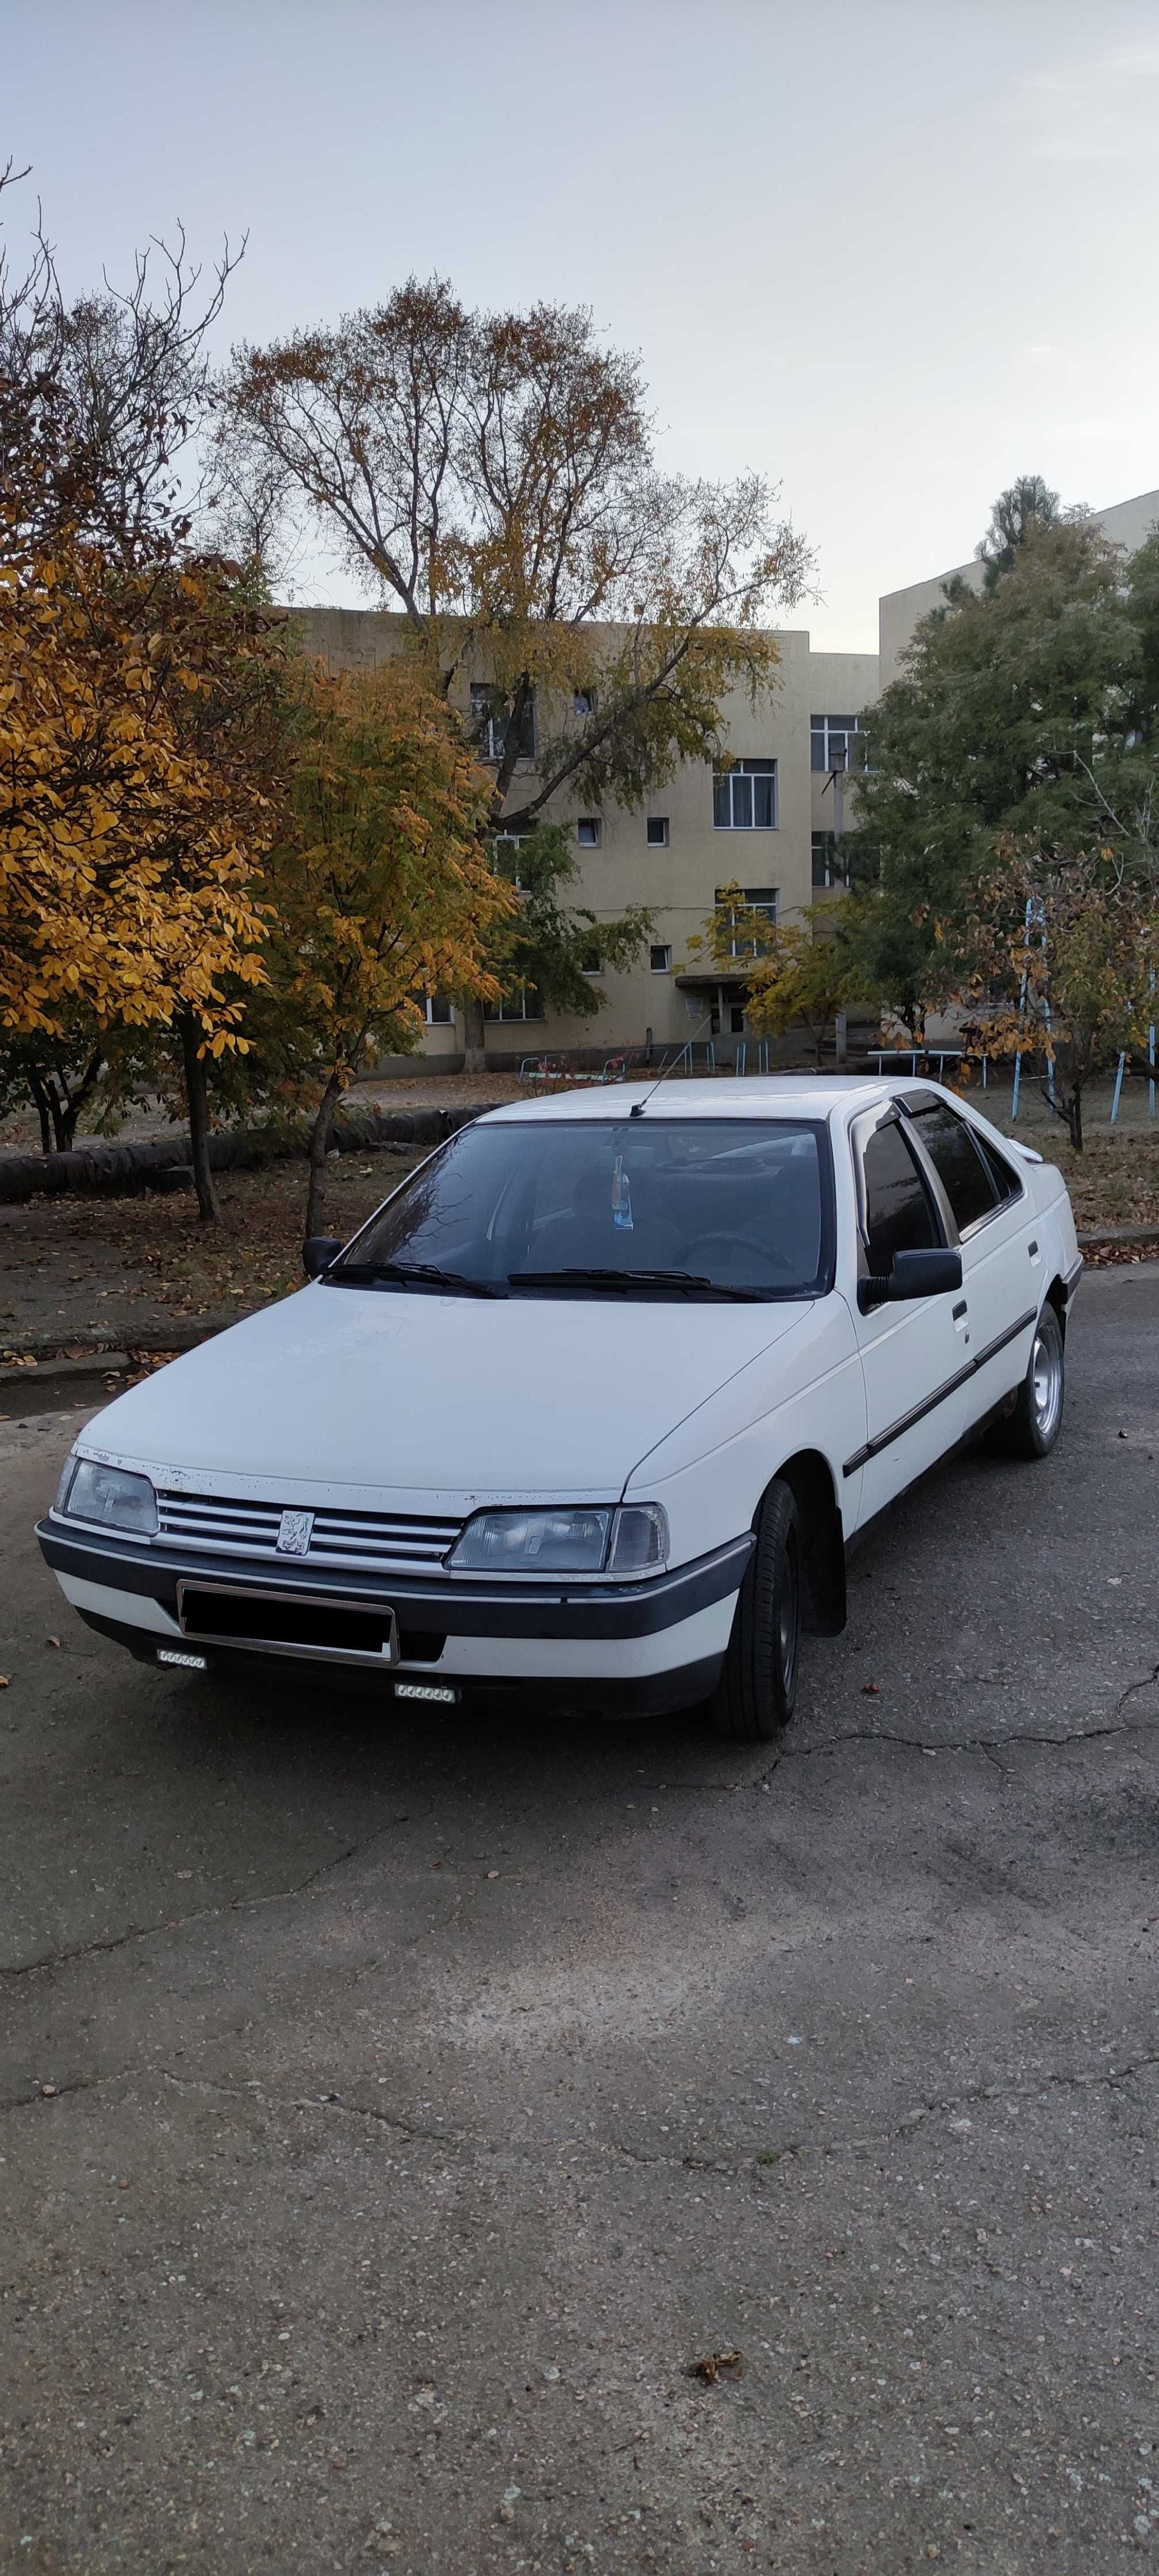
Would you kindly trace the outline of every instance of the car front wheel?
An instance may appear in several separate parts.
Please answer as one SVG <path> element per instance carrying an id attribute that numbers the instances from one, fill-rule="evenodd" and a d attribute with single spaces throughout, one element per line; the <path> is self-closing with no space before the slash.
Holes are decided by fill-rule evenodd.
<path id="1" fill-rule="evenodd" d="M 802 1554 L 800 1521 L 796 1500 L 788 1484 L 776 1479 L 763 1497 L 756 1525 L 756 1546 L 740 1590 L 729 1646 L 711 1709 L 713 1727 L 720 1736 L 739 1742 L 771 1741 L 790 1720 L 796 1704 L 802 1600 Z"/>
<path id="2" fill-rule="evenodd" d="M 1055 1444 L 1061 1425 L 1065 1388 L 1064 1342 L 1061 1325 L 1054 1307 L 1047 1303 L 1039 1314 L 1027 1370 L 1011 1413 L 994 1427 L 994 1444 L 1003 1454 L 1034 1460 L 1046 1456 Z"/>

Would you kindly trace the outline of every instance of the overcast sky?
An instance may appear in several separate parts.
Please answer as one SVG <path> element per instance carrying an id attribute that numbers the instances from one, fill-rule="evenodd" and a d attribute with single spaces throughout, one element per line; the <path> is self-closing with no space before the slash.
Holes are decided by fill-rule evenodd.
<path id="1" fill-rule="evenodd" d="M 877 596 L 970 556 L 997 490 L 1021 471 L 1041 471 L 1067 498 L 1100 507 L 1159 485 L 1159 349 L 1155 328 L 1159 194 L 1159 16 L 1153 0 L 873 0 L 446 0 L 427 8 L 391 0 L 100 0 L 1 0 L 3 150 L 32 165 L 70 289 L 125 274 L 135 242 L 184 220 L 192 247 L 209 260 L 223 235 L 250 234 L 221 337 L 259 339 L 383 296 L 411 271 L 448 275 L 468 303 L 586 302 L 611 341 L 640 350 L 667 466 L 716 477 L 756 466 L 782 485 L 784 507 L 817 548 L 821 601 L 796 615 L 827 648 L 875 650 Z M 321 598 L 355 600 L 350 577 L 317 561 L 304 588 Z M 13 238 L 32 190 L 8 201 Z"/>

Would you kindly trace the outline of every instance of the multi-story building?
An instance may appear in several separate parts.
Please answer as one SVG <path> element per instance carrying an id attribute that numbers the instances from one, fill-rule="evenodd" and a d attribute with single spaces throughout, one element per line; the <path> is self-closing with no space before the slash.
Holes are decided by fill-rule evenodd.
<path id="1" fill-rule="evenodd" d="M 707 764 L 685 763 L 639 813 L 611 803 L 590 814 L 557 797 L 545 812 L 574 831 L 577 872 L 568 897 L 600 917 L 613 918 L 634 901 L 654 914 L 654 939 L 631 971 L 614 972 L 592 951 L 591 978 L 605 1005 L 589 1017 L 548 1012 L 532 990 L 505 1002 L 485 1023 L 486 1058 L 500 1068 L 519 1064 L 526 1056 L 567 1051 L 594 1062 L 651 1039 L 654 1055 L 712 1039 L 720 1061 L 730 1058 L 745 1030 L 742 963 L 734 980 L 689 958 L 688 941 L 711 916 L 718 890 L 733 883 L 777 921 L 797 918 L 833 881 L 833 839 L 849 821 L 858 718 L 897 673 L 899 658 L 920 619 L 939 603 L 948 571 L 883 597 L 879 604 L 879 654 L 816 653 L 804 628 L 777 632 L 780 662 L 775 685 L 753 706 L 741 691 L 722 709 L 732 766 L 715 774 Z M 333 669 L 373 666 L 399 649 L 404 621 L 387 612 L 317 608 L 294 612 L 306 649 Z M 431 997 L 423 1050 L 432 1067 L 452 1071 L 463 1061 L 463 1021 L 448 999 Z M 1093 514 L 1111 539 L 1133 551 L 1159 522 L 1159 491 Z M 502 747 L 488 738 L 486 676 L 465 674 L 459 696 L 463 716 L 474 715 L 484 757 Z M 514 809 L 535 773 L 533 724 L 510 797 Z M 973 561 L 954 569 L 979 586 L 983 569 Z"/>
<path id="2" fill-rule="evenodd" d="M 877 655 L 815 653 L 805 630 L 779 632 L 780 663 L 776 684 L 753 707 L 742 690 L 724 709 L 732 767 L 715 774 L 709 765 L 685 762 L 639 813 L 612 804 L 588 814 L 557 798 L 545 811 L 574 831 L 577 872 L 567 899 L 609 919 L 634 901 L 654 915 L 654 937 L 633 970 L 613 973 L 593 951 L 590 977 L 606 1001 L 590 1018 L 549 1012 L 531 990 L 505 1003 L 485 1024 L 487 1060 L 506 1067 L 534 1053 L 579 1050 L 596 1060 L 651 1038 L 655 1053 L 712 1038 L 725 1058 L 743 1031 L 743 982 L 690 963 L 687 943 L 712 914 L 718 889 L 735 882 L 776 920 L 798 917 L 832 877 L 832 836 L 842 828 L 842 802 L 858 716 L 877 691 Z M 332 669 L 371 667 L 397 650 L 402 621 L 386 612 L 320 609 L 294 612 L 306 649 Z M 463 1061 L 463 1023 L 450 1002 L 431 997 L 425 1056 L 449 1071 Z M 511 803 L 522 802 L 535 768 L 533 734 L 512 788 Z M 501 746 L 486 739 L 485 680 L 474 680 L 475 712 L 484 754 Z M 472 711 L 472 678 L 465 674 L 461 695 L 464 715 Z"/>

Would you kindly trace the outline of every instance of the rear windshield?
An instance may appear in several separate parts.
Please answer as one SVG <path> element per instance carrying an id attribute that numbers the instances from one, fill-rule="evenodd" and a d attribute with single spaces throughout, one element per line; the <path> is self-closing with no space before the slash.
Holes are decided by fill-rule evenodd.
<path id="1" fill-rule="evenodd" d="M 621 1119 L 484 1123 L 465 1129 L 397 1192 L 339 1258 L 329 1275 L 336 1284 L 377 1284 L 373 1273 L 422 1267 L 508 1294 L 615 1293 L 741 1295 L 780 1298 L 812 1296 L 830 1285 L 832 1231 L 829 1144 L 825 1122 L 698 1119 Z"/>

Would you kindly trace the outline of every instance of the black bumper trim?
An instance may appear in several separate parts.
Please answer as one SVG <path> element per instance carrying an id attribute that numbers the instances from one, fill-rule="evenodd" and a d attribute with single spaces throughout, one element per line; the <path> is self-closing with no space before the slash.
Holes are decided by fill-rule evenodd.
<path id="1" fill-rule="evenodd" d="M 453 1683 L 460 1696 L 457 1705 L 413 1702 L 395 1698 L 393 1681 L 423 1678 L 421 1668 L 384 1667 L 376 1672 L 337 1662 L 308 1666 L 272 1651 L 266 1654 L 207 1644 L 203 1649 L 209 1672 L 194 1675 L 158 1664 L 157 1649 L 166 1639 L 85 1609 L 77 1613 L 89 1628 L 111 1639 L 160 1676 L 199 1683 L 227 1678 L 254 1686 L 276 1687 L 283 1695 L 309 1689 L 311 1710 L 317 1707 L 320 1687 L 343 1699 L 371 1699 L 402 1721 L 458 1722 L 477 1713 L 519 1714 L 534 1719 L 575 1716 L 627 1721 L 676 1713 L 699 1705 L 710 1697 L 719 1679 L 722 1655 L 712 1656 L 659 1673 L 624 1680 L 564 1676 L 498 1677 L 451 1673 L 432 1676 Z"/>
<path id="2" fill-rule="evenodd" d="M 47 1563 L 56 1571 L 156 1600 L 177 1620 L 177 1582 L 212 1581 L 282 1590 L 299 1599 L 385 1604 L 394 1609 L 400 1627 L 452 1636 L 614 1640 L 654 1635 L 733 1595 L 739 1588 L 756 1542 L 748 1531 L 701 1558 L 639 1584 L 599 1584 L 569 1591 L 518 1585 L 502 1591 L 485 1585 L 322 1572 L 282 1581 L 268 1563 L 215 1555 L 211 1564 L 191 1550 L 161 1552 L 67 1529 L 56 1520 L 43 1520 L 35 1530 Z"/>

